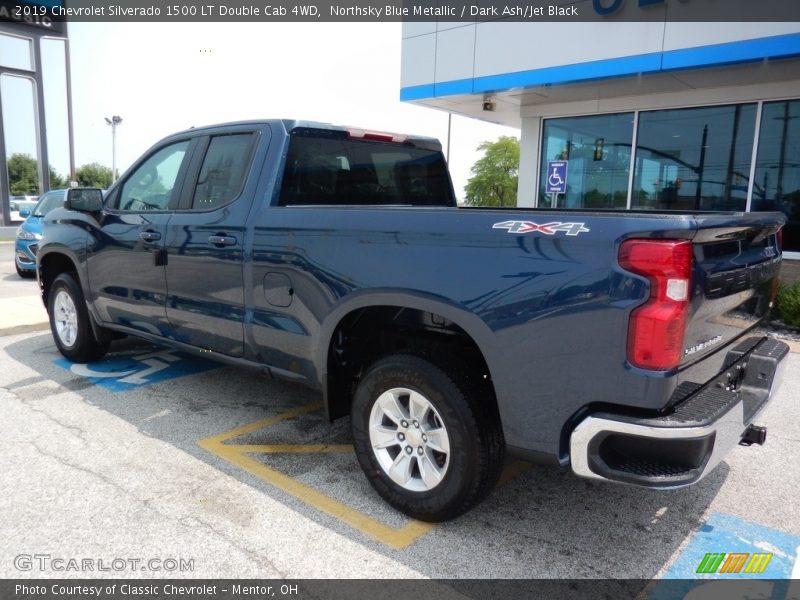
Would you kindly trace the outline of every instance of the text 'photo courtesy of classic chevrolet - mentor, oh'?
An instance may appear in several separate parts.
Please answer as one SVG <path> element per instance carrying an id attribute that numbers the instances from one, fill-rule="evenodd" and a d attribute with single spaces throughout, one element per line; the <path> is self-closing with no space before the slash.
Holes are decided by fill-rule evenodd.
<path id="1" fill-rule="evenodd" d="M 698 482 L 738 444 L 764 443 L 767 429 L 753 423 L 776 389 L 788 346 L 755 332 L 775 299 L 781 258 L 782 213 L 601 211 L 458 208 L 438 140 L 290 120 L 265 120 L 191 129 L 159 141 L 108 190 L 70 189 L 64 207 L 48 213 L 36 258 L 39 282 L 56 346 L 66 358 L 83 363 L 102 357 L 113 338 L 128 334 L 318 389 L 331 420 L 349 415 L 357 458 L 374 489 L 392 506 L 418 519 L 441 522 L 467 511 L 493 488 L 507 454 L 572 471 L 579 476 L 656 488 L 676 488 Z"/>

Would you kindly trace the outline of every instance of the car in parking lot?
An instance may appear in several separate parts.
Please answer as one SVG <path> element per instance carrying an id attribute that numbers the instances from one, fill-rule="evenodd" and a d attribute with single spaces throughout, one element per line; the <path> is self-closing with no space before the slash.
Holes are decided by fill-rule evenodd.
<path id="1" fill-rule="evenodd" d="M 17 231 L 15 241 L 15 267 L 19 276 L 25 278 L 36 277 L 36 255 L 43 228 L 43 218 L 49 211 L 62 206 L 66 195 L 66 189 L 48 191 L 36 203 L 30 202 L 20 202 L 16 204 L 20 211 L 20 217 L 27 217 Z"/>
<path id="2" fill-rule="evenodd" d="M 21 197 L 12 197 L 9 203 L 11 222 L 17 222 L 22 221 L 31 213 L 37 202 L 37 196 L 23 196 Z"/>

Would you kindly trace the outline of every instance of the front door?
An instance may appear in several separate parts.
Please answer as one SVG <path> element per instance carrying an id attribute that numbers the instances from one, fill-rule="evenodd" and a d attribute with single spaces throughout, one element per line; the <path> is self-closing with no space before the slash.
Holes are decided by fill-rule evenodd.
<path id="1" fill-rule="evenodd" d="M 180 194 L 181 180 L 185 173 L 193 140 L 183 140 L 162 146 L 144 159 L 136 169 L 111 191 L 89 249 L 88 270 L 94 297 L 94 303 L 103 321 L 162 336 L 169 336 L 170 330 L 166 315 L 166 277 L 164 263 L 164 242 L 167 225 Z"/>

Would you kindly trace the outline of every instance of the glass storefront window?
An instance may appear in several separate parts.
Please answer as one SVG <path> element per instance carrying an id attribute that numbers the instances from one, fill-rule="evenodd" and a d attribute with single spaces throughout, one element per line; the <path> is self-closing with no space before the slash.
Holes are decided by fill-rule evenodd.
<path id="1" fill-rule="evenodd" d="M 539 207 L 596 209 L 626 208 L 628 191 L 631 143 L 633 132 L 633 113 L 613 114 L 549 119 L 544 122 L 542 160 L 540 169 L 539 194 Z M 564 160 L 568 161 L 567 193 L 557 195 L 556 201 L 552 204 L 550 195 L 546 194 L 545 178 L 547 173 L 547 161 Z"/>
<path id="2" fill-rule="evenodd" d="M 751 206 L 752 211 L 778 210 L 785 213 L 788 219 L 784 232 L 784 251 L 800 252 L 800 100 L 764 103 L 762 113 Z"/>
<path id="3" fill-rule="evenodd" d="M 33 70 L 32 39 L 0 33 L 0 66 L 25 70 Z"/>
<path id="4" fill-rule="evenodd" d="M 757 107 L 756 103 L 641 112 L 639 118 L 631 207 L 638 209 L 667 210 L 745 210 L 746 204 Z"/>

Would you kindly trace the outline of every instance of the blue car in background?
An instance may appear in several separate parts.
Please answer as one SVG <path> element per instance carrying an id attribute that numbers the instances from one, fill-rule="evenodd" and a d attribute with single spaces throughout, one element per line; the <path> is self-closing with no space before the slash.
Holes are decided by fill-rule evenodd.
<path id="1" fill-rule="evenodd" d="M 36 254 L 43 229 L 43 217 L 50 211 L 56 208 L 62 207 L 66 194 L 66 189 L 50 190 L 42 196 L 28 215 L 24 209 L 20 211 L 20 217 L 28 217 L 17 230 L 15 246 L 15 264 L 18 275 L 24 278 L 31 278 L 36 276 Z"/>

